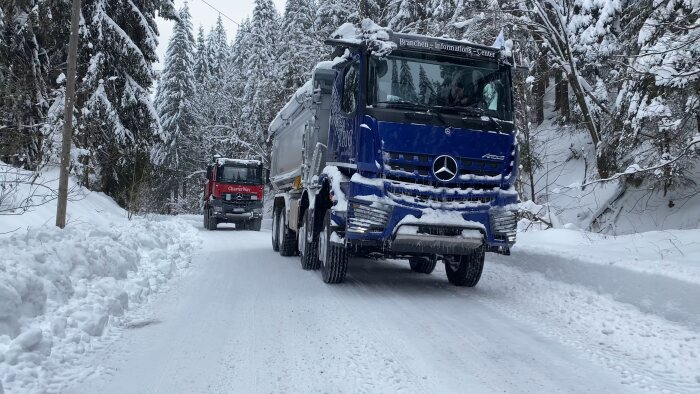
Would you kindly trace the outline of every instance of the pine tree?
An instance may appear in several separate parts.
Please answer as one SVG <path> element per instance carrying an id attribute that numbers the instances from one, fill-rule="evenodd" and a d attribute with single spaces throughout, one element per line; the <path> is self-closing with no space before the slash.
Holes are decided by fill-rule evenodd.
<path id="1" fill-rule="evenodd" d="M 128 2 L 116 2 L 105 0 L 95 0 L 84 5 L 82 12 L 86 25 L 81 30 L 81 47 L 79 51 L 79 85 L 77 101 L 77 111 L 80 115 L 75 140 L 88 167 L 84 169 L 85 179 L 90 175 L 98 182 L 98 188 L 113 196 L 125 206 L 135 199 L 136 185 L 142 184 L 148 176 L 150 163 L 150 150 L 160 130 L 158 115 L 151 101 L 150 89 L 155 76 L 152 66 L 157 60 L 156 50 L 158 43 L 158 37 L 155 19 L 157 14 L 163 17 L 173 17 L 174 13 L 171 0 L 132 0 Z"/>
<path id="2" fill-rule="evenodd" d="M 194 71 L 195 79 L 199 85 L 201 84 L 210 77 L 211 73 L 210 65 L 209 63 L 210 57 L 204 33 L 204 28 L 200 25 L 198 31 L 196 51 L 194 57 Z"/>
<path id="3" fill-rule="evenodd" d="M 207 40 L 207 50 L 209 57 L 209 65 L 212 74 L 217 76 L 221 74 L 223 70 L 228 52 L 227 34 L 223 24 L 223 21 L 221 15 L 219 15 L 216 24 L 209 33 Z"/>
<path id="4" fill-rule="evenodd" d="M 393 15 L 388 22 L 388 27 L 395 31 L 400 32 L 421 34 L 425 34 L 428 22 L 427 17 L 427 5 L 425 1 L 415 0 L 402 0 L 399 2 L 390 3 L 388 10 L 388 15 Z"/>
<path id="5" fill-rule="evenodd" d="M 330 37 L 331 34 L 342 24 L 346 22 L 355 23 L 360 21 L 358 2 L 353 0 L 319 0 L 318 5 L 315 23 L 319 38 L 318 39 L 322 42 Z"/>
<path id="6" fill-rule="evenodd" d="M 278 49 L 276 43 L 278 31 L 278 14 L 271 0 L 256 0 L 251 23 L 248 45 L 249 49 L 249 56 L 246 62 L 246 68 L 248 72 L 243 96 L 244 104 L 242 112 L 243 118 L 247 120 L 245 127 L 251 146 L 249 157 L 262 157 L 265 162 L 269 164 L 270 152 L 270 147 L 268 139 L 268 127 L 274 116 L 284 98 L 280 97 L 280 90 L 275 84 L 279 77 L 277 58 Z"/>
<path id="7" fill-rule="evenodd" d="M 285 12 L 282 22 L 282 50 L 279 57 L 284 90 L 282 94 L 283 99 L 288 97 L 309 79 L 311 70 L 320 59 L 320 54 L 323 50 L 322 43 L 318 42 L 314 29 L 314 23 L 315 11 L 311 0 L 287 0 Z"/>
<path id="8" fill-rule="evenodd" d="M 30 169 L 37 169 L 43 164 L 46 139 L 42 131 L 41 125 L 47 115 L 50 88 L 47 83 L 50 65 L 44 48 L 41 44 L 44 37 L 41 30 L 40 13 L 47 11 L 45 7 L 41 10 L 30 3 L 21 2 L 7 5 L 0 12 L 0 75 L 0 161 Z"/>
<path id="9" fill-rule="evenodd" d="M 153 158 L 157 166 L 157 175 L 163 186 L 170 188 L 173 202 L 177 201 L 182 209 L 183 199 L 183 182 L 187 175 L 199 169 L 205 160 L 200 153 L 196 133 L 194 109 L 195 80 L 194 75 L 194 55 L 195 43 L 192 32 L 189 9 L 186 4 L 180 11 L 166 52 L 165 65 L 155 100 L 162 127 L 162 132 L 153 152 Z"/>

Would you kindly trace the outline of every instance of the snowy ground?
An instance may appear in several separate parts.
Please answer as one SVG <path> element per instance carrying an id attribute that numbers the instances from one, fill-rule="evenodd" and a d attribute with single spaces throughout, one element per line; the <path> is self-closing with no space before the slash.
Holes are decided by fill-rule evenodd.
<path id="1" fill-rule="evenodd" d="M 351 260 L 347 282 L 336 286 L 323 285 L 319 272 L 302 271 L 297 257 L 282 258 L 271 249 L 269 232 L 203 231 L 200 216 L 136 218 L 129 222 L 124 211 L 105 195 L 76 189 L 66 230 L 53 228 L 55 206 L 50 193 L 32 197 L 42 203 L 22 215 L 0 217 L 0 393 L 66 392 L 71 393 L 177 392 L 200 393 L 239 392 L 519 392 L 542 393 L 661 392 L 700 393 L 700 230 L 670 230 L 612 237 L 564 229 L 522 232 L 511 257 L 489 255 L 482 280 L 475 290 L 449 286 L 440 265 L 432 275 L 413 274 L 404 261 Z"/>
<path id="2" fill-rule="evenodd" d="M 72 382 L 93 373 L 99 365 L 87 365 L 84 361 L 91 353 L 97 352 L 119 337 L 119 328 L 142 324 L 135 314 L 139 307 L 165 288 L 167 282 L 185 270 L 190 265 L 192 252 L 200 246 L 196 230 L 187 222 L 171 218 L 135 218 L 129 221 L 125 212 L 104 194 L 90 192 L 72 185 L 71 201 L 68 208 L 69 220 L 64 231 L 55 227 L 55 190 L 57 174 L 49 170 L 35 185 L 19 182 L 16 190 L 0 195 L 0 270 L 0 393 L 31 392 L 60 391 Z M 31 208 L 20 215 L 14 215 L 10 208 L 23 204 Z"/>
<path id="3" fill-rule="evenodd" d="M 604 289 L 595 289 L 585 283 L 571 283 L 538 271 L 532 262 L 539 256 L 524 246 L 510 258 L 490 257 L 481 283 L 475 290 L 448 286 L 441 266 L 431 276 L 412 273 L 404 262 L 353 260 L 346 283 L 336 286 L 323 285 L 318 272 L 302 271 L 297 258 L 283 258 L 271 250 L 269 233 L 228 231 L 200 232 L 205 244 L 194 260 L 190 273 L 140 311 L 139 320 L 153 324 L 120 329 L 123 339 L 94 354 L 87 362 L 102 366 L 89 378 L 65 391 L 70 393 L 175 392 L 207 393 L 220 392 L 527 392 L 538 393 L 573 392 L 698 392 L 700 388 L 700 342 L 695 324 L 690 321 L 670 322 L 650 306 L 645 313 L 632 304 L 619 302 Z M 525 270 L 516 267 L 520 261 L 525 261 Z M 192 225 L 198 225 L 199 217 L 191 218 Z"/>

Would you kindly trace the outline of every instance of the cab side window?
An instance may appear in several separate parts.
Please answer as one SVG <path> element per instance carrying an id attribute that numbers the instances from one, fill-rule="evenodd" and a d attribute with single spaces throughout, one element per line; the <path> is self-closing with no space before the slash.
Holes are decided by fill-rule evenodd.
<path id="1" fill-rule="evenodd" d="M 355 62 L 347 67 L 345 72 L 343 96 L 341 106 L 342 111 L 348 114 L 351 114 L 355 112 L 357 105 L 357 101 L 359 89 L 359 62 Z"/>

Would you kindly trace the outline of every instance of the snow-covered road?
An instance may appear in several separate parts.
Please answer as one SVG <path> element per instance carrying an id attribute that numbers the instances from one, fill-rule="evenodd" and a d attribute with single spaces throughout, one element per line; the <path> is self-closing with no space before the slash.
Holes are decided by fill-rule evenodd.
<path id="1" fill-rule="evenodd" d="M 188 274 L 174 281 L 170 289 L 141 311 L 143 322 L 123 331 L 123 339 L 91 356 L 100 371 L 67 392 L 77 393 L 361 392 L 610 393 L 671 390 L 691 392 L 693 381 L 683 383 L 673 365 L 667 365 L 666 353 L 653 342 L 627 341 L 626 324 L 616 324 L 617 339 L 595 326 L 601 319 L 615 325 L 611 319 L 631 319 L 650 330 L 667 329 L 666 322 L 577 287 L 548 281 L 540 274 L 528 273 L 490 262 L 477 289 L 456 288 L 448 284 L 441 266 L 431 275 L 414 274 L 403 262 L 352 260 L 345 284 L 329 286 L 323 283 L 318 272 L 301 270 L 298 257 L 281 257 L 271 249 L 269 232 L 240 232 L 227 229 L 201 233 L 204 243 Z M 580 304 L 594 311 L 588 322 L 585 308 L 576 312 L 563 310 Z M 687 331 L 673 327 L 680 343 L 687 340 Z"/>

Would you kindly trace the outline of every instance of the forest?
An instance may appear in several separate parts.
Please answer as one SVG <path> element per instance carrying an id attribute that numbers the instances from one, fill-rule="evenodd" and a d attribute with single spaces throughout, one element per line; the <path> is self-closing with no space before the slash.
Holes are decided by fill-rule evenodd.
<path id="1" fill-rule="evenodd" d="M 307 80 L 316 62 L 330 59 L 331 49 L 322 43 L 344 22 L 358 23 L 367 18 L 394 31 L 444 37 L 491 46 L 501 32 L 514 43 L 516 124 L 521 152 L 521 176 L 519 187 L 525 216 L 549 226 L 556 226 L 553 216 L 572 206 L 561 203 L 561 195 L 574 190 L 573 200 L 594 196 L 596 206 L 587 213 L 574 208 L 582 226 L 613 233 L 622 206 L 653 200 L 673 210 L 698 196 L 700 133 L 700 3 L 696 0 L 360 0 L 287 0 L 285 10 L 278 12 L 271 0 L 256 0 L 253 15 L 233 25 L 221 17 L 213 28 L 194 27 L 187 6 L 177 11 L 170 0 L 83 1 L 71 171 L 84 187 L 106 193 L 131 212 L 199 213 L 202 175 L 213 154 L 243 158 L 260 158 L 268 164 L 270 152 L 268 125 L 292 94 Z M 0 1 L 0 160 L 11 167 L 38 172 L 57 164 L 61 141 L 70 3 L 62 0 Z M 176 21 L 162 70 L 156 71 L 157 17 Z M 580 163 L 576 183 L 557 184 L 554 173 L 573 162 Z M 550 155 L 553 145 L 566 154 Z M 235 32 L 234 41 L 228 42 L 227 35 Z"/>

